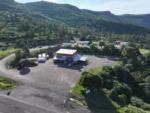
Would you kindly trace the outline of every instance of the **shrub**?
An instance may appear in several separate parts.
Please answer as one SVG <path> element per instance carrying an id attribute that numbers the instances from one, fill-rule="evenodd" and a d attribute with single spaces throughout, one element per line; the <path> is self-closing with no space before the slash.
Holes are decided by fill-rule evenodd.
<path id="1" fill-rule="evenodd" d="M 150 77 L 147 77 L 145 88 L 146 97 L 147 97 L 149 103 L 150 101 Z"/>
<path id="2" fill-rule="evenodd" d="M 108 89 L 112 89 L 113 85 L 113 74 L 114 76 L 112 67 L 108 66 L 104 66 L 103 69 L 103 73 L 102 71 L 101 76 L 103 79 L 103 87 Z"/>
<path id="3" fill-rule="evenodd" d="M 136 97 L 132 97 L 131 100 L 131 104 L 137 107 L 141 107 L 142 104 L 143 106 L 143 101 L 140 99 Z"/>
<path id="4" fill-rule="evenodd" d="M 110 94 L 110 98 L 120 104 L 122 103 L 119 102 L 124 101 L 122 104 L 123 105 L 126 104 L 130 103 L 130 99 L 132 95 L 132 92 L 131 87 L 130 89 L 127 85 L 123 84 L 119 84 L 118 82 L 117 86 L 112 89 Z"/>
<path id="5" fill-rule="evenodd" d="M 21 59 L 23 60 L 20 60 L 17 67 L 19 68 L 17 69 L 22 69 L 29 66 L 30 65 L 30 61 L 26 59 Z"/>
<path id="6" fill-rule="evenodd" d="M 147 65 L 150 65 L 150 53 L 148 54 L 147 54 L 145 58 Z"/>
<path id="7" fill-rule="evenodd" d="M 8 61 L 6 65 L 10 67 L 8 68 L 16 68 L 18 64 L 18 59 L 17 61 L 14 57 L 14 59 L 11 59 L 11 61 Z"/>
<path id="8" fill-rule="evenodd" d="M 128 104 L 128 97 L 124 94 L 120 94 L 122 95 L 118 95 L 118 97 L 117 101 L 120 105 L 124 105 L 123 106 Z"/>
<path id="9" fill-rule="evenodd" d="M 109 89 L 110 91 L 113 87 L 113 80 L 111 79 L 103 79 L 103 87 Z"/>
<path id="10" fill-rule="evenodd" d="M 31 50 L 30 57 L 37 57 L 39 55 L 37 54 L 47 53 L 48 52 L 48 48 L 41 48 L 39 49 L 36 50 L 32 51 Z"/>
<path id="11" fill-rule="evenodd" d="M 150 111 L 150 105 L 144 102 L 142 102 L 144 101 L 136 97 L 132 97 L 131 100 L 131 104 L 134 106 L 141 108 L 145 110 Z"/>
<path id="12" fill-rule="evenodd" d="M 98 54 L 100 50 L 98 48 L 95 44 L 91 43 L 93 44 L 90 44 L 90 47 L 91 53 L 96 54 Z"/>
<path id="13" fill-rule="evenodd" d="M 120 82 L 124 82 L 127 83 L 128 82 L 130 77 L 129 78 L 130 75 L 128 71 L 124 68 L 121 66 L 115 66 L 114 69 L 115 76 L 117 77 Z"/>
<path id="14" fill-rule="evenodd" d="M 96 75 L 89 72 L 84 72 L 83 71 L 82 76 L 79 82 L 81 85 L 92 90 L 100 88 L 102 85 L 102 78 L 101 77 Z"/>
<path id="15" fill-rule="evenodd" d="M 104 66 L 103 69 L 103 71 L 107 73 L 107 72 L 111 74 L 113 74 L 113 68 L 110 66 Z"/>
<path id="16" fill-rule="evenodd" d="M 124 67 L 125 69 L 126 70 L 129 72 L 133 71 L 134 69 L 133 65 L 128 63 L 127 64 L 126 63 Z"/>

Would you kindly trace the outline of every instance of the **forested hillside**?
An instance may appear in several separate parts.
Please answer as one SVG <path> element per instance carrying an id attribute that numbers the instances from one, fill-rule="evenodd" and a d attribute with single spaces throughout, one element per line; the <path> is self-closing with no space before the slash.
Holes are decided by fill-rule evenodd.
<path id="1" fill-rule="evenodd" d="M 11 46 L 16 47 L 16 46 L 18 47 L 21 42 L 24 41 L 28 44 L 29 47 L 34 46 L 50 44 L 57 42 L 58 43 L 62 41 L 62 40 L 66 40 L 70 38 L 71 38 L 71 31 L 69 31 L 69 28 L 65 26 L 60 24 L 58 25 L 55 21 L 49 20 L 47 20 L 40 16 L 35 14 L 33 15 L 27 14 L 29 15 L 15 13 L 5 12 L 0 12 L 0 45 L 4 47 Z"/>
<path id="2" fill-rule="evenodd" d="M 145 27 L 150 29 L 150 14 L 133 15 L 129 14 L 121 15 L 115 15 L 113 14 L 109 11 L 104 11 L 100 12 L 99 10 L 99 12 L 87 10 L 83 10 L 85 13 L 92 14 L 92 15 L 97 17 L 98 18 L 109 21 L 118 22 L 124 23 L 128 23 L 140 26 Z"/>
<path id="3" fill-rule="evenodd" d="M 66 4 L 58 4 L 46 2 L 32 2 L 34 3 L 29 3 L 25 5 L 31 10 L 55 19 L 58 20 L 59 20 L 69 25 L 69 26 L 78 28 L 82 26 L 89 27 L 87 28 L 93 29 L 99 31 L 112 32 L 121 34 L 122 33 L 131 33 L 129 34 L 135 33 L 139 33 L 137 34 L 144 33 L 149 33 L 149 30 L 146 28 L 140 27 L 136 25 L 130 24 L 132 23 L 124 21 L 118 16 L 116 16 L 112 14 L 109 12 L 97 12 L 85 10 L 82 10 L 74 6 L 73 6 Z"/>
<path id="4" fill-rule="evenodd" d="M 134 24 L 138 25 L 149 28 L 150 30 L 150 14 L 146 14 L 144 15 L 123 15 L 120 17 L 125 19 L 123 20 L 129 21 Z"/>
<path id="5" fill-rule="evenodd" d="M 58 4 L 46 2 L 38 2 L 23 4 L 18 3 L 13 0 L 0 0 L 0 47 L 19 47 L 20 42 L 24 42 L 30 47 L 34 47 L 40 45 L 46 45 L 63 42 L 67 42 L 73 39 L 85 39 L 95 40 L 106 39 L 110 41 L 120 39 L 134 42 L 141 43 L 147 46 L 150 45 L 150 29 L 131 24 L 135 17 L 133 15 L 131 22 L 126 18 L 127 22 L 122 19 L 124 16 L 117 16 L 108 11 L 101 12 L 97 12 L 86 10 L 82 10 L 74 6 L 66 4 Z M 142 20 L 148 23 L 148 18 L 147 21 Z M 136 24 L 139 18 L 135 18 L 137 19 Z M 141 15 L 140 18 L 144 18 Z M 149 24 L 144 24 L 147 25 Z"/>

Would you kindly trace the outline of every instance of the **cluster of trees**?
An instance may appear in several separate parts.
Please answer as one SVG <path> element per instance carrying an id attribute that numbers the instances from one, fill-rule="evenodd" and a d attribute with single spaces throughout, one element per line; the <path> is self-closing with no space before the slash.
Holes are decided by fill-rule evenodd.
<path id="1" fill-rule="evenodd" d="M 9 66 L 11 66 L 13 68 L 22 69 L 28 66 L 30 66 L 30 63 L 32 63 L 28 60 L 26 59 L 30 56 L 30 52 L 28 48 L 24 47 L 23 48 L 16 51 L 15 55 L 15 59 L 12 60 L 14 61 L 10 62 Z"/>
<path id="2" fill-rule="evenodd" d="M 100 41 L 98 44 L 91 41 L 89 44 L 90 45 L 85 46 L 79 45 L 78 44 L 73 47 L 74 48 L 78 50 L 79 52 L 87 54 L 101 55 L 114 56 L 120 56 L 121 54 L 121 50 L 115 47 L 116 46 L 112 43 L 107 43 L 103 41 Z"/>
<path id="3" fill-rule="evenodd" d="M 83 71 L 82 76 L 79 82 L 79 84 L 86 88 L 90 89 L 93 93 L 96 91 L 104 88 L 108 90 L 108 94 L 111 99 L 120 105 L 123 106 L 130 104 L 132 104 L 134 106 L 139 107 L 145 110 L 149 111 L 150 109 L 150 70 L 149 65 L 150 67 L 149 61 L 150 55 L 145 56 L 143 55 L 139 52 L 139 48 L 135 46 L 131 46 L 123 49 L 121 54 L 122 56 L 122 64 L 115 66 L 105 66 L 100 70 L 103 70 L 97 73 L 96 74 L 90 71 L 84 72 Z"/>
<path id="4" fill-rule="evenodd" d="M 63 4 L 58 4 L 43 2 L 37 2 L 35 3 L 29 3 L 25 5 L 32 11 L 35 11 L 54 19 L 58 20 L 67 24 L 72 27 L 77 28 L 86 27 L 90 29 L 98 31 L 113 32 L 118 34 L 122 34 L 125 33 L 130 34 L 134 33 L 137 34 L 141 34 L 141 33 L 145 34 L 149 33 L 149 30 L 146 28 L 134 25 L 133 26 L 134 21 L 132 23 L 129 17 L 123 17 L 114 15 L 110 12 L 97 12 L 86 10 L 82 10 L 74 6 Z M 140 22 L 135 18 L 136 22 L 139 23 L 143 21 L 140 21 Z M 131 23 L 133 24 L 129 24 L 129 23 Z M 142 24 L 140 25 L 145 25 L 143 24 Z M 125 18 L 129 18 L 127 19 Z M 148 21 L 147 23 L 149 23 Z M 145 20 L 146 22 L 146 19 Z M 127 21 L 128 20 L 130 21 Z"/>
<path id="5" fill-rule="evenodd" d="M 143 47 L 149 48 L 150 42 L 150 35 L 146 33 L 147 34 L 141 34 L 143 33 L 138 34 L 134 33 L 133 34 L 127 33 L 123 33 L 107 32 L 103 30 L 99 30 L 91 29 L 91 27 L 81 26 L 77 28 L 73 28 L 56 20 L 51 19 L 47 19 L 46 17 L 36 14 L 20 13 L 12 13 L 5 11 L 0 11 L 0 38 L 1 44 L 0 42 L 0 47 L 20 47 L 20 43 L 23 41 L 27 41 L 28 47 L 34 47 L 40 45 L 47 45 L 64 42 L 68 42 L 75 39 L 86 40 L 92 41 L 95 40 L 95 41 L 102 40 L 112 42 L 115 40 L 122 40 L 126 41 L 139 43 Z"/>
<path id="6" fill-rule="evenodd" d="M 1 40 L 0 46 L 3 47 L 1 46 L 9 47 L 7 46 L 14 47 L 22 47 L 20 46 L 22 42 L 26 41 L 28 43 L 26 43 L 28 47 L 34 47 L 40 45 L 48 45 L 57 43 L 66 42 L 72 39 L 76 36 L 75 33 L 74 29 L 71 28 L 66 26 L 66 25 L 58 23 L 57 21 L 51 20 L 45 20 L 45 18 L 43 17 L 35 17 L 38 15 L 28 15 L 15 13 L 5 12 L 0 12 L 0 42 Z"/>

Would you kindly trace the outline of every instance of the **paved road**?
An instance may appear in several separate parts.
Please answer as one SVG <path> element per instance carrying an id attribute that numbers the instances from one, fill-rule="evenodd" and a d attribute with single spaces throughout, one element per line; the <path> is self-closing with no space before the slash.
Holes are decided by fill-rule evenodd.
<path id="1" fill-rule="evenodd" d="M 58 65 L 54 65 L 52 60 L 51 59 L 45 63 L 33 68 L 30 68 L 30 72 L 24 75 L 21 75 L 19 71 L 15 70 L 8 70 L 4 67 L 4 63 L 8 60 L 8 57 L 4 59 L 0 62 L 0 75 L 6 76 L 19 81 L 21 82 L 21 85 L 17 88 L 13 90 L 10 96 L 12 98 L 25 102 L 30 103 L 30 105 L 26 104 L 26 105 L 27 106 L 22 108 L 22 104 L 14 104 L 15 106 L 11 106 L 10 109 L 13 109 L 17 111 L 14 113 L 23 113 L 16 110 L 17 105 L 18 109 L 23 110 L 28 110 L 28 108 L 32 110 L 32 106 L 31 105 L 35 106 L 39 106 L 43 108 L 45 108 L 50 111 L 54 111 L 57 113 L 67 113 L 68 111 L 71 113 L 88 113 L 88 111 L 84 108 L 77 106 L 79 107 L 69 107 L 69 108 L 64 105 L 65 100 L 68 98 L 70 87 L 71 87 L 78 81 L 80 77 L 81 71 L 91 68 L 97 67 L 99 66 L 110 65 L 114 62 L 113 59 L 108 59 L 110 58 L 104 57 L 88 56 L 89 60 L 89 65 L 84 67 L 80 66 L 66 67 L 68 66 Z M 5 101 L 5 98 L 3 102 L 0 98 L 0 110 L 5 113 L 10 113 L 8 112 L 7 111 L 7 107 L 4 106 L 5 103 L 11 104 L 15 102 L 13 101 Z M 5 95 L 8 91 L 4 91 L 0 93 Z M 35 107 L 31 113 L 34 113 Z M 41 113 L 45 113 L 44 109 Z"/>
<path id="2" fill-rule="evenodd" d="M 51 111 L 46 108 L 43 108 L 39 106 L 35 106 L 29 103 L 26 103 L 22 101 L 15 99 L 14 98 L 2 95 L 0 95 L 0 113 L 57 113 L 52 111 Z"/>

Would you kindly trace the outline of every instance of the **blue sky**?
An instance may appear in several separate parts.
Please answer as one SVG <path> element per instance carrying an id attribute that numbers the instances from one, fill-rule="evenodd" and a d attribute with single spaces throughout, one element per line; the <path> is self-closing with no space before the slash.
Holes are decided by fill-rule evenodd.
<path id="1" fill-rule="evenodd" d="M 66 3 L 71 4 L 83 9 L 88 9 L 98 11 L 110 11 L 115 14 L 144 14 L 149 13 L 150 15 L 150 0 L 42 0 L 44 1 L 54 2 L 59 3 Z M 24 3 L 28 2 L 41 1 L 41 0 L 14 0 L 18 2 Z"/>

